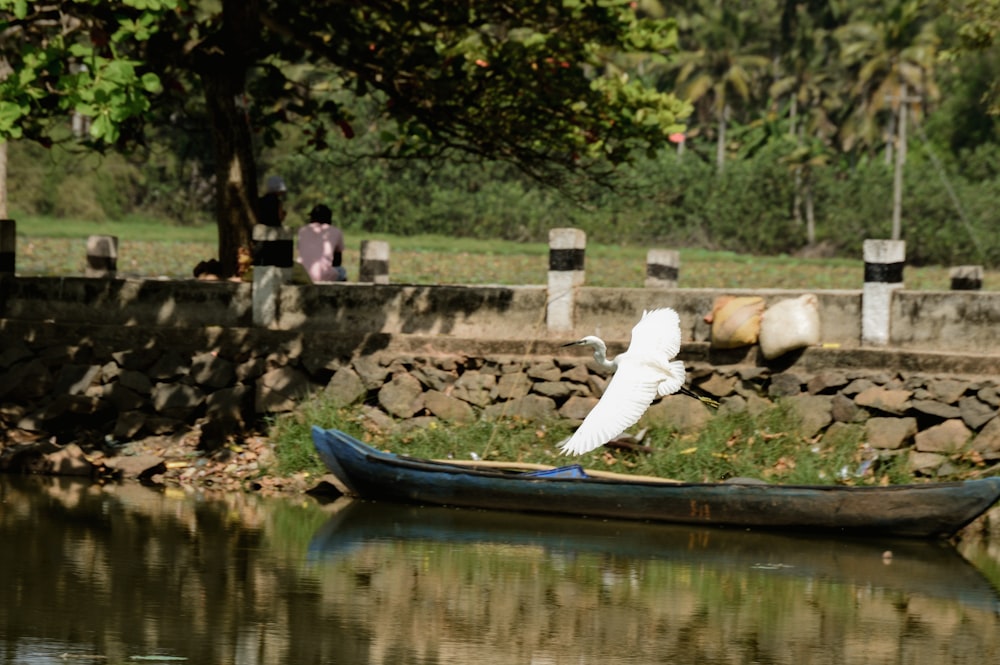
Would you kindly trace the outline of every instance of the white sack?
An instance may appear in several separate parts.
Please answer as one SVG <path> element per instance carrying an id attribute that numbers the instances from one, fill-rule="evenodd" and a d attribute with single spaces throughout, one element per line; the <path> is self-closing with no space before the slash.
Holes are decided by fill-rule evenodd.
<path id="1" fill-rule="evenodd" d="M 759 336 L 759 342 L 763 356 L 769 360 L 793 350 L 820 343 L 820 325 L 817 296 L 810 294 L 806 294 L 796 298 L 779 301 L 764 311 L 762 318 Z"/>

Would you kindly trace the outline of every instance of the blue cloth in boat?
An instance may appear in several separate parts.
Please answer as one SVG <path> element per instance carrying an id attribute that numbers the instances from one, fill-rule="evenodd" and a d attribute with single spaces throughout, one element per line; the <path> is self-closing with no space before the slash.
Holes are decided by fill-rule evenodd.
<path id="1" fill-rule="evenodd" d="M 569 479 L 575 478 L 580 479 L 589 478 L 582 466 L 578 464 L 574 464 L 547 470 L 528 472 L 523 474 L 524 477 L 552 478 Z"/>

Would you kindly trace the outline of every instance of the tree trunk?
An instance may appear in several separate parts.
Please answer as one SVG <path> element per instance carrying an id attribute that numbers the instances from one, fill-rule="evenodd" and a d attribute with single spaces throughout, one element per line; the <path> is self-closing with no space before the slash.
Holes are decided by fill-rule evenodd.
<path id="1" fill-rule="evenodd" d="M 802 225 L 802 201 L 803 179 L 803 170 L 801 164 L 794 167 L 793 200 L 793 219 L 797 225 Z M 797 148 L 801 148 L 803 141 L 803 135 L 805 130 L 804 123 L 800 130 L 796 130 L 795 126 L 797 105 L 797 98 L 793 96 L 791 108 L 791 127 L 790 132 L 795 138 Z"/>
<path id="2" fill-rule="evenodd" d="M 7 142 L 0 140 L 0 219 L 8 219 L 7 179 Z"/>
<path id="3" fill-rule="evenodd" d="M 260 32 L 257 0 L 223 0 L 223 26 L 219 34 L 205 44 L 198 55 L 198 70 L 204 90 L 212 130 L 216 200 L 216 218 L 218 229 L 218 256 L 224 276 L 231 276 L 237 273 L 239 247 L 250 249 L 253 226 L 256 222 L 257 192 L 256 164 L 253 150 L 252 133 L 246 108 L 246 75 Z"/>
<path id="4" fill-rule="evenodd" d="M 202 79 L 212 126 L 216 205 L 216 219 L 218 230 L 218 254 L 224 277 L 236 274 L 239 247 L 250 249 L 253 226 L 256 222 L 256 203 L 257 199 L 256 166 L 252 148 L 252 138 L 246 113 L 237 103 L 236 99 L 242 99 L 243 91 L 234 89 L 233 80 L 203 72 Z"/>
<path id="5" fill-rule="evenodd" d="M 811 176 L 805 180 L 804 190 L 807 243 L 810 247 L 816 244 L 815 218 L 814 205 L 814 200 Z"/>

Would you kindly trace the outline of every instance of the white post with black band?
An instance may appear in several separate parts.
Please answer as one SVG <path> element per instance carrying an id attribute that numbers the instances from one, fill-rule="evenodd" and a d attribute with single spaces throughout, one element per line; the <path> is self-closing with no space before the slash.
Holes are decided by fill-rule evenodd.
<path id="1" fill-rule="evenodd" d="M 645 287 L 650 288 L 676 288 L 678 283 L 680 263 L 679 250 L 651 249 L 647 252 Z"/>
<path id="2" fill-rule="evenodd" d="M 385 241 L 369 240 L 361 241 L 359 275 L 358 281 L 379 284 L 389 284 L 389 262 L 390 250 L 389 243 Z"/>
<path id="3" fill-rule="evenodd" d="M 977 291 L 982 289 L 984 270 L 983 265 L 963 265 L 961 266 L 953 266 L 949 272 L 951 290 L 973 290 Z"/>
<path id="4" fill-rule="evenodd" d="M 894 291 L 903 288 L 903 271 L 905 263 L 905 240 L 878 240 L 870 239 L 863 242 L 864 270 L 864 283 L 862 295 L 862 322 L 861 341 L 863 346 L 887 346 L 890 339 L 891 312 L 892 296 Z"/>
<path id="5" fill-rule="evenodd" d="M 115 279 L 117 270 L 118 240 L 117 236 L 103 235 L 90 235 L 87 240 L 87 250 L 85 276 L 91 278 L 104 278 Z"/>
<path id="6" fill-rule="evenodd" d="M 282 285 L 290 282 L 293 262 L 294 246 L 292 231 L 286 228 L 256 224 L 253 229 L 253 239 L 258 252 L 258 261 L 253 270 L 253 286 L 252 297 L 253 321 L 255 326 L 271 328 L 276 326 L 278 318 L 278 302 Z"/>
<path id="7" fill-rule="evenodd" d="M 13 275 L 15 273 L 16 251 L 16 224 L 15 220 L 9 219 L 0 219 L 0 274 L 9 274 Z"/>
<path id="8" fill-rule="evenodd" d="M 546 318 L 548 330 L 554 332 L 566 332 L 574 329 L 575 289 L 584 283 L 585 275 L 584 265 L 585 261 L 586 235 L 584 231 L 573 228 L 557 228 L 549 230 L 549 248 L 548 293 Z"/>

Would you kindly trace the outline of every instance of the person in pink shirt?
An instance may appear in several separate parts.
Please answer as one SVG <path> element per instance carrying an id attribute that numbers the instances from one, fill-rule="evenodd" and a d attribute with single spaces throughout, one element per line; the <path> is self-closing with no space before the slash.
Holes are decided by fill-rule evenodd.
<path id="1" fill-rule="evenodd" d="M 309 214 L 309 222 L 298 231 L 299 261 L 305 269 L 313 283 L 347 281 L 346 269 L 342 266 L 342 254 L 344 250 L 344 238 L 342 230 L 332 224 L 332 211 L 328 206 L 321 204 L 314 207 Z"/>

